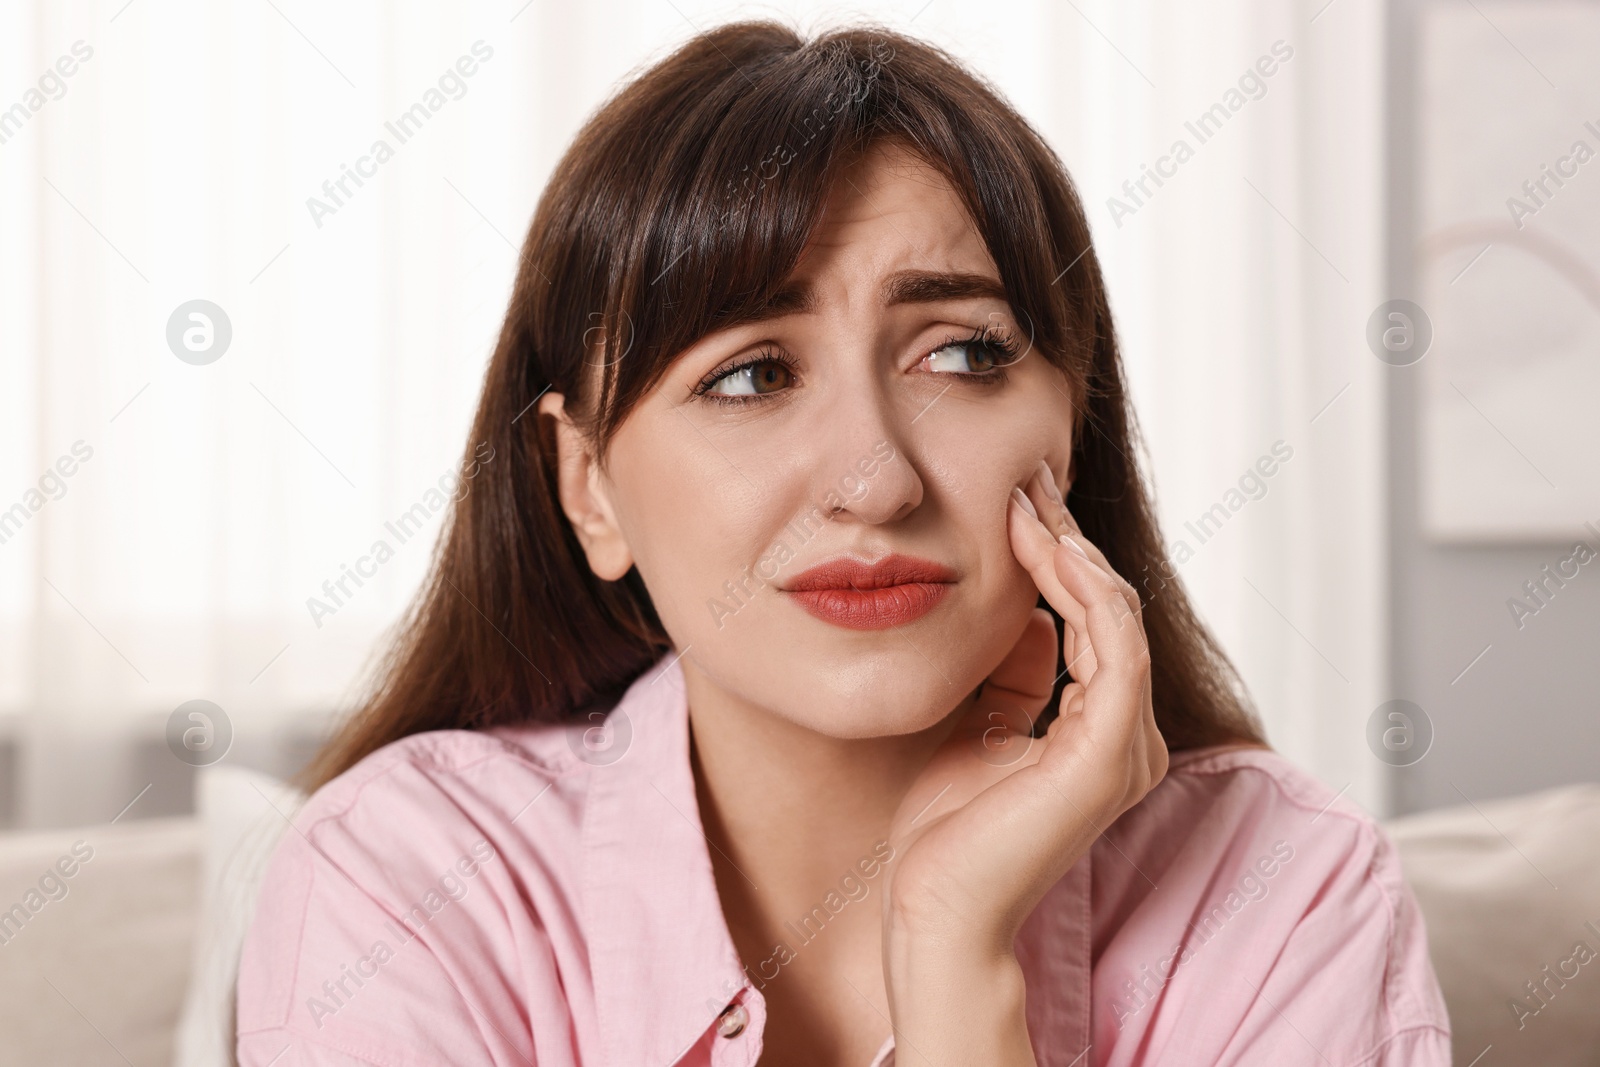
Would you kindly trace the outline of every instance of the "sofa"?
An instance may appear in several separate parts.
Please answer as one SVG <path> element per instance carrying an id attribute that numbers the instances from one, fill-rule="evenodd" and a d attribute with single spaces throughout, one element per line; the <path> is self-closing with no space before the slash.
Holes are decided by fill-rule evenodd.
<path id="1" fill-rule="evenodd" d="M 254 904 L 254 886 L 300 795 L 265 774 L 220 765 L 201 771 L 195 816 L 0 835 L 0 1067 L 115 1064 L 219 1067 L 230 1062 L 231 988 L 239 944 Z M 1439 810 L 1386 823 L 1427 921 L 1430 948 L 1452 1019 L 1455 1063 L 1461 1067 L 1600 1065 L 1600 956 L 1600 895 L 1600 785 L 1580 785 L 1509 799 Z"/>

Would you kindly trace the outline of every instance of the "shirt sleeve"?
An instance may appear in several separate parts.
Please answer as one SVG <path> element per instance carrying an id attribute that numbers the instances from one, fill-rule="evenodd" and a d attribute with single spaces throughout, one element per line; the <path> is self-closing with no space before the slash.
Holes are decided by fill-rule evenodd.
<path id="1" fill-rule="evenodd" d="M 1288 1062 L 1327 1063 L 1337 1067 L 1450 1067 L 1451 1055 L 1448 1023 L 1430 960 L 1420 912 L 1409 889 L 1401 882 L 1395 850 L 1378 828 L 1369 824 L 1342 830 L 1351 835 L 1342 860 L 1314 873 L 1323 876 L 1273 960 L 1253 977 L 1246 968 L 1240 980 L 1257 988 L 1219 1062 L 1234 1067 L 1261 1067 Z M 1309 846 L 1307 859 L 1319 860 L 1328 854 Z M 1330 827 L 1329 836 L 1343 836 Z"/>
<path id="2" fill-rule="evenodd" d="M 285 833 L 269 866 L 242 952 L 237 991 L 237 1055 L 241 1067 L 291 1067 L 295 1064 L 386 1067 L 537 1067 L 526 1017 L 520 1010 L 514 969 L 499 957 L 508 938 L 496 920 L 509 887 L 492 843 L 473 832 L 468 821 L 440 817 L 437 797 L 413 808 L 378 789 L 358 805 L 345 793 L 315 797 Z M 342 794 L 348 805 L 336 810 Z"/>
<path id="3" fill-rule="evenodd" d="M 1428 954 L 1425 927 L 1392 845 L 1371 819 L 1270 752 L 1196 762 L 1171 776 L 1137 821 L 1113 829 L 1112 848 L 1095 853 L 1096 913 L 1106 917 L 1097 933 L 1092 1010 L 1096 1067 L 1144 1067 L 1177 1062 L 1236 1067 L 1306 1064 L 1321 1067 L 1450 1067 L 1450 1025 Z"/>

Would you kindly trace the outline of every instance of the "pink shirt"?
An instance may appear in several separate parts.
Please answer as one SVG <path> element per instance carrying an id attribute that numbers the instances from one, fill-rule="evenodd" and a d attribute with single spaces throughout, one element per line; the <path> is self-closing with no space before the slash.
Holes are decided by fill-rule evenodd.
<path id="1" fill-rule="evenodd" d="M 688 720 L 680 667 L 664 659 L 635 681 L 609 719 L 614 743 L 600 755 L 583 745 L 584 724 L 420 733 L 384 748 L 314 794 L 277 847 L 244 948 L 238 985 L 238 1055 L 242 1067 L 305 1064 L 503 1067 L 752 1065 L 761 1054 L 766 980 L 778 964 L 739 960 L 721 910 L 690 772 Z M 1367 817 L 1270 751 L 1214 749 L 1176 754 L 1164 781 L 1111 828 L 1040 903 L 1017 938 L 1030 1036 L 1041 1067 L 1324 1064 L 1328 1067 L 1448 1067 L 1450 1034 L 1419 914 L 1389 842 Z M 872 892 L 882 869 L 864 862 L 859 883 Z M 892 1037 L 870 1067 L 893 1064 Z"/>

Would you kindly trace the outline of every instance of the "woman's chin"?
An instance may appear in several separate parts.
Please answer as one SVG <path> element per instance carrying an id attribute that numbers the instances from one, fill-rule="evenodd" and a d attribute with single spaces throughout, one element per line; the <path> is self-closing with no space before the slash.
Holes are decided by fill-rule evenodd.
<path id="1" fill-rule="evenodd" d="M 907 735 L 935 727 L 972 694 L 1015 643 L 1033 608 L 1019 598 L 1015 607 L 1008 603 L 988 611 L 929 615 L 903 628 L 864 631 L 833 627 L 800 612 L 782 618 L 753 614 L 742 620 L 751 628 L 745 633 L 685 634 L 691 650 L 683 660 L 686 671 L 700 674 L 712 691 L 719 689 L 747 707 L 757 707 L 821 735 L 845 740 Z M 782 649 L 782 656 L 761 653 L 762 649 Z M 980 626 L 973 614 L 989 622 Z"/>
<path id="2" fill-rule="evenodd" d="M 851 671 L 817 672 L 808 683 L 802 682 L 782 694 L 774 694 L 773 709 L 783 709 L 786 717 L 819 734 L 840 739 L 864 739 L 906 735 L 930 729 L 946 718 L 976 687 L 983 675 L 976 664 L 963 671 L 962 665 L 947 661 L 943 670 L 911 651 L 915 663 L 895 663 L 893 669 L 856 678 Z M 808 693 L 803 703 L 795 701 L 795 693 Z"/>
<path id="3" fill-rule="evenodd" d="M 930 715 L 925 707 L 887 710 L 879 708 L 870 714 L 861 714 L 859 710 L 841 707 L 834 709 L 814 709 L 802 725 L 823 736 L 840 740 L 866 740 L 910 735 L 935 727 L 944 715 Z"/>

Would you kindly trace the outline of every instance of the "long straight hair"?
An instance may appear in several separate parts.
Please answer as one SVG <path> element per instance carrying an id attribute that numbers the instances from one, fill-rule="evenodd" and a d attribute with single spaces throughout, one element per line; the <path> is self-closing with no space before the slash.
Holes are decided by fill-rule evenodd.
<path id="1" fill-rule="evenodd" d="M 410 609 L 364 704 L 320 752 L 302 779 L 319 786 L 385 744 L 421 731 L 567 719 L 613 698 L 672 645 L 636 569 L 614 582 L 595 577 L 559 504 L 554 426 L 531 408 L 544 391 L 556 390 L 601 455 L 615 430 L 682 352 L 702 336 L 761 309 L 795 269 L 840 170 L 882 138 L 903 142 L 950 181 L 990 251 L 1008 296 L 1039 357 L 1063 371 L 1074 399 L 1072 487 L 1066 501 L 1086 534 L 1141 594 L 1152 663 L 1152 696 L 1157 724 L 1171 750 L 1261 739 L 1238 676 L 1194 612 L 1166 557 L 1136 456 L 1138 446 L 1106 293 L 1082 206 L 1064 166 L 1034 130 L 990 87 L 934 46 L 876 27 L 845 28 L 808 40 L 776 22 L 743 22 L 702 33 L 628 83 L 588 121 L 553 173 L 529 229 L 508 311 L 486 376 L 467 453 L 481 458 L 436 548 L 429 578 Z"/>

